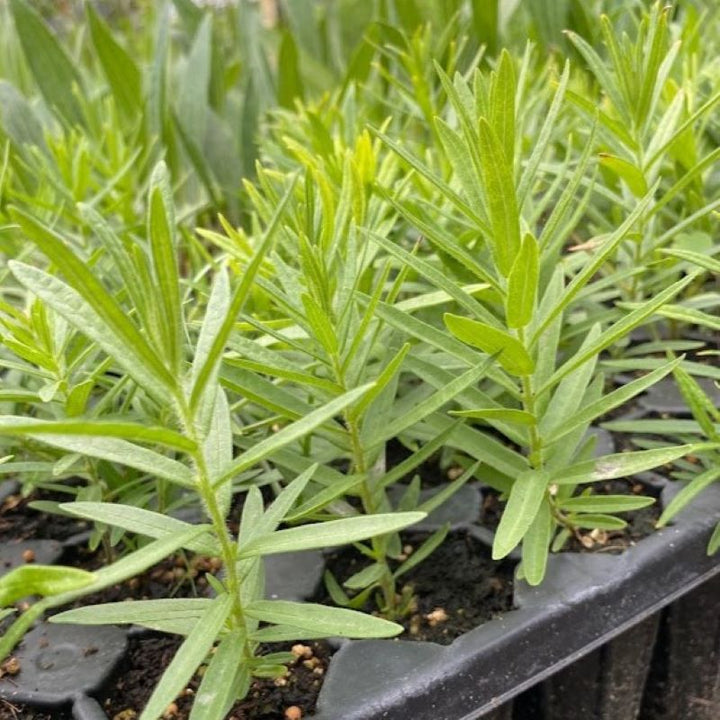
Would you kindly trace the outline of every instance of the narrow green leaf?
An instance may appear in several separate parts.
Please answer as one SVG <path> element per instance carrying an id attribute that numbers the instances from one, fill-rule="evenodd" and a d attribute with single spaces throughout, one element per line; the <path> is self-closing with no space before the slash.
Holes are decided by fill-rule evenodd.
<path id="1" fill-rule="evenodd" d="M 512 170 L 509 162 L 504 153 L 501 141 L 485 119 L 481 118 L 479 125 L 480 155 L 491 223 L 492 236 L 490 242 L 496 264 L 501 274 L 507 278 L 520 248 L 520 232 L 519 217 Z"/>
<path id="2" fill-rule="evenodd" d="M 396 482 L 410 473 L 418 467 L 445 445 L 447 441 L 462 421 L 457 421 L 441 431 L 431 439 L 423 444 L 422 446 L 406 459 L 391 468 L 380 478 L 379 482 L 384 488 Z"/>
<path id="3" fill-rule="evenodd" d="M 294 510 L 288 513 L 285 518 L 287 522 L 291 523 L 312 515 L 322 509 L 335 500 L 344 496 L 354 489 L 358 485 L 363 482 L 363 475 L 341 475 L 339 479 L 332 481 L 323 489 L 318 492 L 314 492 L 310 498 Z M 277 455 L 274 462 L 279 463 Z"/>
<path id="4" fill-rule="evenodd" d="M 227 342 L 232 332 L 237 317 L 241 311 L 250 292 L 265 255 L 269 252 L 276 231 L 282 218 L 295 186 L 294 179 L 276 209 L 250 262 L 244 270 L 241 281 L 232 297 L 229 307 L 222 320 L 222 324 L 214 330 L 214 339 L 210 348 L 204 352 L 205 358 L 198 370 L 193 368 L 194 381 L 189 404 L 191 409 L 196 409 L 205 392 L 207 385 L 211 384 L 218 370 L 219 364 Z"/>
<path id="5" fill-rule="evenodd" d="M 153 170 L 150 186 L 147 231 L 150 244 L 153 269 L 157 285 L 155 289 L 156 302 L 162 318 L 161 327 L 164 343 L 162 350 L 167 360 L 167 366 L 173 369 L 174 373 L 179 373 L 182 338 L 184 325 L 180 305 L 180 287 L 176 256 L 176 234 L 172 196 L 167 167 L 161 161 Z"/>
<path id="6" fill-rule="evenodd" d="M 257 620 L 278 625 L 290 625 L 314 633 L 321 633 L 326 636 L 365 638 L 379 638 L 395 636 L 402 631 L 402 626 L 392 622 L 348 609 L 328 607 L 311 603 L 298 603 L 286 601 L 258 601 L 246 607 L 246 613 Z"/>
<path id="7" fill-rule="evenodd" d="M 367 236 L 389 253 L 400 260 L 404 266 L 408 266 L 426 278 L 437 287 L 444 291 L 460 305 L 465 308 L 471 313 L 492 322 L 492 316 L 476 299 L 461 289 L 460 285 L 448 278 L 446 274 L 428 262 L 405 250 L 396 243 L 389 239 L 368 231 Z"/>
<path id="8" fill-rule="evenodd" d="M 63 317 L 72 325 L 92 339 L 135 379 L 146 391 L 167 400 L 167 394 L 173 395 L 177 382 L 164 366 L 155 352 L 102 285 L 82 262 L 64 246 L 62 240 L 27 216 L 20 216 L 19 211 L 11 211 L 11 215 L 57 267 L 61 268 L 70 285 L 40 270 L 16 261 L 11 261 L 7 264 L 18 280 Z"/>
<path id="9" fill-rule="evenodd" d="M 541 506 L 550 478 L 547 472 L 540 470 L 528 470 L 519 475 L 514 482 L 493 542 L 492 557 L 497 560 L 507 556 L 521 541 L 532 524 Z"/>
<path id="10" fill-rule="evenodd" d="M 473 207 L 484 207 L 485 199 L 481 179 L 476 172 L 466 140 L 455 130 L 442 119 L 438 117 L 435 121 L 436 129 L 453 171 L 461 185 L 469 204 Z"/>
<path id="11" fill-rule="evenodd" d="M 708 543 L 707 550 L 707 555 L 710 556 L 714 555 L 720 547 L 720 523 L 718 523 L 715 528 Z"/>
<path id="12" fill-rule="evenodd" d="M 313 476 L 318 466 L 317 462 L 308 468 L 279 493 L 271 505 L 265 512 L 257 532 L 260 534 L 272 533 L 276 530 L 280 523 L 284 521 Z"/>
<path id="13" fill-rule="evenodd" d="M 719 479 L 720 479 L 720 467 L 712 467 L 707 470 L 697 475 L 674 496 L 670 502 L 664 509 L 656 524 L 658 528 L 664 527 L 668 522 L 697 497 L 707 487 Z"/>
<path id="14" fill-rule="evenodd" d="M 184 688 L 198 667 L 204 660 L 212 647 L 232 608 L 232 598 L 227 595 L 216 598 L 205 612 L 177 652 L 148 701 L 139 720 L 156 720 L 164 714 L 168 706 Z"/>
<path id="15" fill-rule="evenodd" d="M 446 313 L 444 317 L 445 324 L 453 335 L 462 341 L 491 355 L 498 355 L 497 360 L 506 371 L 514 375 L 528 375 L 533 372 L 534 364 L 523 344 L 516 338 L 507 333 L 480 322 L 464 317 Z"/>
<path id="16" fill-rule="evenodd" d="M 134 121 L 140 114 L 142 106 L 142 77 L 137 65 L 129 53 L 116 41 L 107 25 L 101 18 L 91 3 L 86 3 L 85 8 L 90 36 L 93 46 L 118 108 L 127 120 Z"/>
<path id="17" fill-rule="evenodd" d="M 579 496 L 558 500 L 558 506 L 564 510 L 571 512 L 581 512 L 605 514 L 631 511 L 652 505 L 656 500 L 652 497 L 639 497 L 631 495 L 581 495 Z"/>
<path id="18" fill-rule="evenodd" d="M 660 249 L 661 253 L 680 258 L 688 261 L 720 275 L 720 260 L 698 253 L 686 250 L 678 249 Z"/>
<path id="19" fill-rule="evenodd" d="M 520 250 L 513 264 L 508 277 L 508 286 L 505 304 L 507 324 L 509 328 L 523 328 L 529 323 L 533 316 L 537 291 L 539 266 L 538 262 L 539 250 L 537 240 L 529 233 L 524 236 Z"/>
<path id="20" fill-rule="evenodd" d="M 575 413 L 582 404 L 587 391 L 595 377 L 595 370 L 597 363 L 597 355 L 592 355 L 562 380 L 550 398 L 545 411 L 540 421 L 540 430 L 543 436 L 555 428 L 563 425 L 567 417 Z M 602 335 L 600 327 L 597 323 L 592 325 L 576 355 L 584 354 L 585 349 L 593 346 Z"/>
<path id="21" fill-rule="evenodd" d="M 625 182 L 632 193 L 638 198 L 644 196 L 648 191 L 647 183 L 643 174 L 635 165 L 628 161 L 608 153 L 599 153 L 599 163 L 608 168 L 616 175 Z"/>
<path id="22" fill-rule="evenodd" d="M 569 467 L 558 476 L 552 481 L 561 484 L 573 484 L 628 477 L 672 462 L 686 455 L 695 453 L 703 449 L 715 447 L 709 444 L 687 444 L 685 445 L 664 447 L 656 449 L 629 452 L 610 455 L 576 464 Z"/>
<path id="23" fill-rule="evenodd" d="M 553 100 L 544 120 L 542 127 L 534 143 L 533 150 L 523 169 L 518 187 L 518 208 L 522 209 L 536 176 L 537 170 L 543 157 L 549 146 L 556 128 L 557 118 L 562 107 L 570 75 L 570 62 L 566 61 L 560 81 L 554 95 Z"/>
<path id="24" fill-rule="evenodd" d="M 412 167 L 419 175 L 427 180 L 437 188 L 443 196 L 459 210 L 464 215 L 472 220 L 483 232 L 490 231 L 488 227 L 473 209 L 441 178 L 416 158 L 409 151 L 385 134 L 371 127 L 370 131 L 394 152 Z"/>
<path id="25" fill-rule="evenodd" d="M 133 506 L 114 503 L 77 501 L 59 504 L 60 509 L 75 516 L 125 529 L 131 532 L 158 539 L 190 530 L 193 526 L 185 522 L 164 514 Z M 217 556 L 219 552 L 219 546 L 216 540 L 208 536 L 190 539 L 187 549 L 210 556 Z"/>
<path id="26" fill-rule="evenodd" d="M 300 63 L 300 57 L 293 33 L 285 30 L 282 35 L 278 56 L 278 67 L 283 69 L 278 75 L 278 83 L 277 94 L 279 106 L 292 109 L 296 99 L 302 100 L 304 96 L 304 89 Z"/>
<path id="27" fill-rule="evenodd" d="M 538 338 L 552 321 L 570 305 L 578 294 L 589 281 L 595 277 L 600 267 L 604 265 L 607 259 L 615 250 L 619 244 L 627 235 L 636 223 L 642 216 L 652 200 L 658 184 L 657 181 L 646 195 L 640 201 L 623 223 L 596 249 L 591 260 L 575 276 L 559 297 L 557 303 L 552 306 L 535 329 L 531 343 L 533 345 L 537 342 Z"/>
<path id="28" fill-rule="evenodd" d="M 490 123 L 500 141 L 504 156 L 512 174 L 514 162 L 515 130 L 515 107 L 516 85 L 514 63 L 510 54 L 507 49 L 503 49 L 491 85 L 489 101 Z"/>
<path id="29" fill-rule="evenodd" d="M 414 426 L 426 419 L 469 387 L 475 384 L 486 372 L 493 361 L 492 357 L 483 361 L 453 379 L 427 398 L 423 400 L 399 417 L 397 417 L 378 433 L 367 439 L 366 446 L 372 448 Z"/>
<path id="30" fill-rule="evenodd" d="M 74 567 L 26 564 L 15 568 L 0 577 L 0 607 L 9 605 L 24 597 L 31 595 L 49 596 L 80 589 L 89 585 L 95 580 L 95 574 Z"/>
<path id="31" fill-rule="evenodd" d="M 76 66 L 39 15 L 26 0 L 11 0 L 10 5 L 17 34 L 25 57 L 40 91 L 50 107 L 56 109 L 70 126 L 86 124 L 76 92 L 82 92 L 82 80 Z"/>
<path id="32" fill-rule="evenodd" d="M 532 586 L 540 585 L 545 575 L 549 551 L 549 547 L 553 532 L 553 522 L 550 505 L 547 499 L 543 499 L 535 517 L 524 536 L 522 544 L 522 567 L 525 579 Z"/>
<path id="33" fill-rule="evenodd" d="M 605 415 L 612 410 L 623 405 L 670 373 L 682 361 L 678 359 L 656 369 L 644 376 L 625 385 L 609 393 L 596 402 L 592 403 L 581 409 L 569 418 L 565 417 L 560 424 L 555 426 L 544 440 L 544 445 L 549 445 L 564 437 L 579 427 Z"/>
<path id="34" fill-rule="evenodd" d="M 202 151 L 205 143 L 209 105 L 209 94 L 212 66 L 212 50 L 213 12 L 204 12 L 192 42 L 187 58 L 187 68 L 182 78 L 177 99 L 177 116 L 179 122 L 190 141 Z"/>
<path id="35" fill-rule="evenodd" d="M 564 377 L 594 356 L 598 356 L 600 352 L 641 324 L 695 279 L 695 275 L 688 275 L 656 295 L 622 318 L 600 335 L 596 342 L 587 347 L 563 364 L 536 393 L 541 394 L 558 382 Z"/>
<path id="36" fill-rule="evenodd" d="M 393 578 L 396 580 L 403 575 L 407 573 L 426 559 L 440 546 L 445 539 L 451 526 L 447 524 L 437 530 L 424 540 L 420 547 L 416 548 L 407 560 L 398 567 L 393 574 Z"/>
<path id="37" fill-rule="evenodd" d="M 450 414 L 455 416 L 492 421 L 501 421 L 513 424 L 527 426 L 535 425 L 537 421 L 536 417 L 530 413 L 522 410 L 495 408 L 486 408 L 482 409 L 478 409 L 455 411 L 450 411 Z"/>
<path id="38" fill-rule="evenodd" d="M 69 610 L 52 616 L 52 622 L 91 625 L 126 624 L 136 624 L 151 628 L 156 621 L 187 620 L 196 623 L 208 609 L 213 600 L 205 598 L 138 600 L 131 602 L 114 602 L 85 606 Z"/>
<path id="39" fill-rule="evenodd" d="M 249 543 L 240 549 L 239 557 L 244 558 L 299 550 L 323 548 L 346 544 L 382 534 L 398 531 L 423 519 L 427 514 L 420 512 L 404 512 L 362 516 L 311 524 L 279 531 L 251 539 Z"/>
<path id="40" fill-rule="evenodd" d="M 411 346 L 409 343 L 405 343 L 378 376 L 373 387 L 364 395 L 356 405 L 351 408 L 350 413 L 353 418 L 360 418 L 373 401 L 378 398 L 382 392 L 399 371 L 405 358 L 409 351 Z"/>
<path id="41" fill-rule="evenodd" d="M 385 574 L 385 568 L 380 563 L 373 563 L 353 575 L 344 582 L 343 586 L 351 590 L 360 590 L 375 584 Z"/>
<path id="42" fill-rule="evenodd" d="M 246 642 L 239 630 L 226 635 L 218 645 L 214 654 L 203 675 L 202 681 L 193 701 L 190 720 L 215 720 L 226 717 L 240 690 L 239 676 L 247 671 L 244 666 L 245 660 Z"/>
<path id="43" fill-rule="evenodd" d="M 68 435 L 45 433 L 33 435 L 28 432 L 28 436 L 57 448 L 84 455 L 94 457 L 132 467 L 155 477 L 161 477 L 186 487 L 194 487 L 194 475 L 186 465 L 148 449 L 123 440 L 110 437 L 100 437 L 84 435 Z"/>
<path id="44" fill-rule="evenodd" d="M 102 568 L 95 573 L 95 579 L 91 584 L 80 589 L 66 592 L 45 598 L 33 605 L 15 621 L 0 639 L 0 657 L 5 657 L 20 640 L 23 635 L 46 610 L 69 603 L 85 595 L 100 591 L 110 586 L 123 582 L 129 578 L 141 573 L 182 547 L 195 538 L 209 530 L 209 526 L 204 525 L 195 527 L 191 531 L 177 533 L 151 543 L 108 566 Z"/>
<path id="45" fill-rule="evenodd" d="M 239 473 L 249 468 L 290 443 L 304 436 L 319 426 L 333 418 L 358 399 L 371 388 L 373 384 L 368 384 L 352 390 L 334 399 L 325 405 L 311 412 L 303 418 L 285 427 L 273 435 L 256 444 L 235 459 L 215 483 L 216 487 L 220 483 L 226 482 Z"/>
<path id="46" fill-rule="evenodd" d="M 338 340 L 335 334 L 332 322 L 324 311 L 316 301 L 309 294 L 303 293 L 300 297 L 304 307 L 307 320 L 310 325 L 312 333 L 311 334 L 321 345 L 330 358 L 334 356 L 338 353 Z"/>

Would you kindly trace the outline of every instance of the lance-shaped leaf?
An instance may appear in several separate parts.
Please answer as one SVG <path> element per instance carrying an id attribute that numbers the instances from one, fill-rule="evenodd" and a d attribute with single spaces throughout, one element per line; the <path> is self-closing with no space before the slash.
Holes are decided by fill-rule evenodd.
<path id="1" fill-rule="evenodd" d="M 290 443 L 302 437 L 324 423 L 330 420 L 368 391 L 374 385 L 368 384 L 343 394 L 318 409 L 311 412 L 305 417 L 287 426 L 278 432 L 253 446 L 241 455 L 234 461 L 229 466 L 215 482 L 216 486 L 229 480 L 237 474 L 259 462 Z"/>
<path id="2" fill-rule="evenodd" d="M 572 465 L 554 478 L 554 482 L 561 484 L 574 484 L 627 477 L 674 461 L 689 454 L 693 454 L 702 450 L 716 448 L 718 444 L 704 443 L 673 446 L 609 455 Z"/>
<path id="3" fill-rule="evenodd" d="M 164 714 L 168 706 L 178 695 L 207 656 L 229 615 L 232 607 L 232 598 L 228 595 L 216 597 L 205 612 L 175 655 L 147 703 L 139 720 L 156 720 Z"/>
<path id="4" fill-rule="evenodd" d="M 511 374 L 520 376 L 532 374 L 534 368 L 534 364 L 525 347 L 518 339 L 507 333 L 480 322 L 464 317 L 451 314 L 444 314 L 444 322 L 452 334 L 460 340 L 491 355 L 497 355 L 497 360 L 504 369 Z"/>
<path id="5" fill-rule="evenodd" d="M 311 633 L 317 633 L 328 636 L 363 638 L 375 638 L 392 637 L 403 631 L 401 625 L 363 613 L 341 608 L 334 608 L 311 603 L 300 603 L 285 601 L 263 601 L 252 602 L 246 609 L 247 615 L 261 621 L 278 625 L 290 625 Z"/>
<path id="6" fill-rule="evenodd" d="M 531 585 L 538 585 L 543 580 L 546 568 L 550 542 L 553 532 L 553 523 L 550 505 L 547 499 L 543 499 L 536 515 L 524 536 L 522 547 L 522 568 L 525 579 Z"/>
<path id="7" fill-rule="evenodd" d="M 530 321 L 533 315 L 538 283 L 538 257 L 539 253 L 537 240 L 529 233 L 524 236 L 520 251 L 516 258 L 508 277 L 508 286 L 506 300 L 506 317 L 508 327 L 515 329 L 525 327 Z"/>
<path id="8" fill-rule="evenodd" d="M 489 101 L 490 119 L 491 124 L 501 144 L 504 156 L 512 175 L 514 154 L 515 134 L 515 106 L 516 84 L 514 64 L 510 54 L 505 48 L 501 54 L 497 69 L 492 78 Z"/>
<path id="9" fill-rule="evenodd" d="M 632 193 L 639 198 L 644 196 L 648 191 L 647 183 L 643 174 L 635 165 L 624 159 L 607 153 L 600 153 L 599 158 L 600 163 L 609 169 L 616 175 L 625 182 Z"/>
<path id="10" fill-rule="evenodd" d="M 75 65 L 58 41 L 39 15 L 26 0 L 12 0 L 10 4 L 16 31 L 26 59 L 36 82 L 47 104 L 58 111 L 63 119 L 70 125 L 85 125 L 85 119 L 74 88 L 82 89 L 82 79 Z"/>
<path id="11" fill-rule="evenodd" d="M 116 41 L 107 25 L 101 18 L 91 3 L 87 3 L 85 7 L 91 41 L 99 59 L 102 70 L 105 75 L 118 107 L 127 120 L 132 121 L 138 117 L 142 107 L 142 77 L 137 65 L 129 53 Z"/>
<path id="12" fill-rule="evenodd" d="M 13 569 L 0 578 L 0 607 L 7 606 L 28 595 L 39 595 L 43 596 L 54 595 L 82 588 L 91 584 L 96 579 L 94 574 L 77 568 L 61 566 L 51 566 L 27 564 Z"/>
<path id="13" fill-rule="evenodd" d="M 47 444 L 67 451 L 118 463 L 187 487 L 193 487 L 194 475 L 186 465 L 151 450 L 117 438 L 86 435 L 69 435 L 45 433 L 32 434 L 28 432 L 28 436 Z"/>
<path id="14" fill-rule="evenodd" d="M 180 304 L 180 287 L 176 256 L 176 230 L 171 188 L 166 165 L 161 162 L 154 168 L 151 179 L 148 204 L 147 233 L 150 245 L 153 271 L 156 283 L 155 292 L 155 302 L 158 308 L 161 320 L 159 331 L 162 336 L 157 340 L 162 343 L 162 350 L 168 367 L 172 368 L 175 373 L 179 372 L 179 367 L 184 324 Z"/>
<path id="15" fill-rule="evenodd" d="M 631 495 L 582 495 L 561 500 L 557 503 L 562 509 L 571 512 L 583 512 L 605 514 L 631 511 L 652 505 L 656 499 L 652 497 L 638 497 Z"/>
<path id="16" fill-rule="evenodd" d="M 185 522 L 167 515 L 142 508 L 116 503 L 109 503 L 82 501 L 63 503 L 59 506 L 62 510 L 75 516 L 125 529 L 131 532 L 158 539 L 191 530 L 193 526 Z M 219 554 L 219 546 L 216 540 L 208 536 L 190 538 L 185 546 L 192 551 L 213 556 Z"/>
<path id="17" fill-rule="evenodd" d="M 418 522 L 426 517 L 425 512 L 398 512 L 354 517 L 311 524 L 279 531 L 252 538 L 247 544 L 240 548 L 239 558 L 311 549 L 317 549 L 342 545 L 383 534 L 395 532 Z"/>
<path id="18" fill-rule="evenodd" d="M 545 471 L 532 469 L 525 472 L 518 476 L 512 486 L 508 500 L 495 536 L 492 551 L 492 557 L 497 560 L 506 556 L 519 544 L 532 524 L 541 506 L 551 476 Z"/>
<path id="19" fill-rule="evenodd" d="M 53 616 L 52 623 L 75 623 L 87 625 L 132 624 L 153 628 L 162 622 L 183 621 L 195 624 L 207 610 L 213 601 L 206 598 L 180 598 L 172 599 L 138 600 L 131 602 L 115 602 L 84 606 L 66 611 Z"/>
<path id="20" fill-rule="evenodd" d="M 492 235 L 490 243 L 497 267 L 503 276 L 508 277 L 520 247 L 520 224 L 512 169 L 505 155 L 501 140 L 483 117 L 479 124 L 480 156 L 490 218 Z"/>

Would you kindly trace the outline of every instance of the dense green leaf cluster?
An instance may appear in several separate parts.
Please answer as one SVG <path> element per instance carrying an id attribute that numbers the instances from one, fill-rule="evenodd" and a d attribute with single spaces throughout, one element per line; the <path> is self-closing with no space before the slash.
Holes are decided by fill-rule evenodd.
<path id="1" fill-rule="evenodd" d="M 0 638 L 3 657 L 42 613 L 137 575 L 172 554 L 185 551 L 221 558 L 223 571 L 208 577 L 214 597 L 85 606 L 52 616 L 53 622 L 132 623 L 186 637 L 141 717 L 159 718 L 201 664 L 207 664 L 191 718 L 222 718 L 252 679 L 285 673 L 286 654 L 260 655 L 260 643 L 334 636 L 387 637 L 398 633 L 415 600 L 406 575 L 444 542 L 449 526 L 437 527 L 408 553 L 400 532 L 428 516 L 469 481 L 481 481 L 506 501 L 491 551 L 497 560 L 521 549 L 518 576 L 533 585 L 543 581 L 549 554 L 587 531 L 620 530 L 624 513 L 652 504 L 652 497 L 596 493 L 596 484 L 673 464 L 684 487 L 658 521 L 662 526 L 717 478 L 720 414 L 696 379 L 718 383 L 718 159 L 720 83 L 715 44 L 698 38 L 720 37 L 720 10 L 711 2 L 646 8 L 639 2 L 432 0 L 234 2 L 215 10 L 184 0 L 137 3 L 128 13 L 121 0 L 84 4 L 81 13 L 64 17 L 25 0 L 0 5 L 0 404 L 1 474 L 18 477 L 24 489 L 65 492 L 68 502 L 36 501 L 36 509 L 88 519 L 108 563 L 92 574 L 72 568 L 22 567 L 0 578 L 0 618 L 26 593 L 42 596 Z M 324 577 L 335 607 L 266 599 L 263 558 L 268 555 L 352 544 L 368 562 L 351 578 Z M 633 434 L 625 451 L 597 456 L 593 428 L 663 379 L 674 378 L 695 419 L 611 420 L 605 427 Z M 423 488 L 418 470 L 430 460 L 453 481 Z M 197 510 L 197 524 L 178 513 Z"/>

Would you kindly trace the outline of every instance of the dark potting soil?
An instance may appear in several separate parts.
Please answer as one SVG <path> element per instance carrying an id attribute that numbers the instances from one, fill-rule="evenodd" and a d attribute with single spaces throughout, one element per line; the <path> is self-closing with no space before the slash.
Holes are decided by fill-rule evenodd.
<path id="1" fill-rule="evenodd" d="M 14 542 L 31 539 L 49 539 L 56 540 L 61 542 L 71 537 L 87 531 L 90 527 L 89 523 L 81 519 L 41 512 L 30 508 L 28 503 L 39 500 L 70 501 L 70 496 L 55 493 L 47 494 L 38 492 L 25 497 L 18 493 L 7 496 L 0 506 L 0 542 Z"/>
<path id="2" fill-rule="evenodd" d="M 23 705 L 16 705 L 6 700 L 0 699 L 0 720 L 73 720 L 71 711 L 55 710 L 47 711 L 31 709 Z"/>
<path id="3" fill-rule="evenodd" d="M 412 586 L 416 605 L 409 616 L 398 621 L 405 627 L 408 635 L 401 635 L 400 639 L 412 639 L 448 645 L 459 636 L 493 618 L 513 609 L 513 581 L 515 562 L 508 560 L 498 562 L 491 560 L 488 549 L 468 533 L 458 532 L 449 535 L 440 547 L 418 566 L 403 576 L 402 586 Z M 326 565 L 340 584 L 367 564 L 368 560 L 354 548 L 343 548 L 329 555 Z M 404 549 L 418 548 L 427 536 L 407 534 L 403 540 Z M 332 603 L 323 588 L 317 601 Z M 371 613 L 374 607 L 370 601 L 364 609 Z"/>
<path id="4" fill-rule="evenodd" d="M 288 643 L 267 645 L 262 648 L 265 652 L 289 651 L 295 646 L 298 660 L 291 665 L 286 676 L 277 680 L 255 679 L 246 698 L 235 704 L 228 715 L 228 720 L 284 720 L 287 708 L 298 708 L 301 714 L 295 717 L 307 718 L 314 711 L 317 697 L 333 650 L 325 643 L 315 641 L 299 644 Z M 149 634 L 130 638 L 129 649 L 119 669 L 100 697 L 101 704 L 110 720 L 133 720 L 142 710 L 165 669 L 171 661 L 183 638 L 158 633 Z M 186 720 L 191 710 L 194 695 L 201 681 L 202 668 L 169 709 L 167 717 L 172 720 Z"/>
<path id="5" fill-rule="evenodd" d="M 653 505 L 633 511 L 617 514 L 627 522 L 627 526 L 620 530 L 605 531 L 581 529 L 565 543 L 561 552 L 607 552 L 615 554 L 622 552 L 642 539 L 652 534 L 655 530 L 655 525 L 662 512 L 659 489 L 651 485 L 630 479 L 618 479 L 592 484 L 593 493 L 601 495 L 635 495 L 656 497 L 656 501 Z M 499 523 L 505 503 L 499 499 L 499 493 L 491 489 L 484 489 L 480 523 L 495 531 Z"/>

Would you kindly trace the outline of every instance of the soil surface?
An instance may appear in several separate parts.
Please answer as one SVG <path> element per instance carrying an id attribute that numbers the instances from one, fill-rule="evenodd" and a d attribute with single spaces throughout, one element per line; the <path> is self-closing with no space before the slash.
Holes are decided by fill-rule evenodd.
<path id="1" fill-rule="evenodd" d="M 313 641 L 301 644 L 273 644 L 262 647 L 265 652 L 289 651 L 293 648 L 298 657 L 286 676 L 277 680 L 265 679 L 254 680 L 247 697 L 234 705 L 228 716 L 228 720 L 282 720 L 287 717 L 306 718 L 314 711 L 316 700 L 332 651 L 326 643 Z M 128 653 L 113 679 L 99 700 L 110 720 L 134 720 L 145 705 L 162 674 L 182 642 L 182 638 L 158 633 L 149 633 L 143 636 L 131 638 Z M 168 720 L 186 720 L 191 712 L 193 697 L 201 681 L 201 673 L 198 673 L 168 710 Z M 296 714 L 285 715 L 290 708 L 298 709 L 300 714 Z"/>
<path id="2" fill-rule="evenodd" d="M 30 709 L 24 706 L 19 706 L 4 700 L 0 699 L 0 720 L 73 720 L 71 712 L 62 710 L 44 711 Z"/>
<path id="3" fill-rule="evenodd" d="M 486 547 L 466 532 L 451 533 L 432 555 L 403 577 L 402 585 L 412 587 L 416 600 L 416 605 L 410 616 L 399 620 L 413 639 L 448 645 L 460 635 L 513 608 L 513 578 L 515 563 L 511 561 L 493 562 Z M 368 564 L 368 560 L 353 548 L 345 548 L 329 555 L 327 565 L 340 584 Z M 405 549 L 419 548 L 426 535 L 404 535 L 403 544 Z M 318 601 L 330 602 L 328 596 L 323 594 Z M 371 612 L 375 609 L 369 602 L 364 609 Z"/>
<path id="4" fill-rule="evenodd" d="M 70 496 L 58 494 L 34 493 L 27 497 L 14 493 L 5 498 L 0 505 L 0 542 L 15 542 L 30 539 L 50 539 L 62 542 L 69 538 L 90 530 L 90 524 L 84 520 L 60 515 L 42 513 L 29 507 L 29 503 L 40 499 L 66 502 L 71 500 Z"/>

